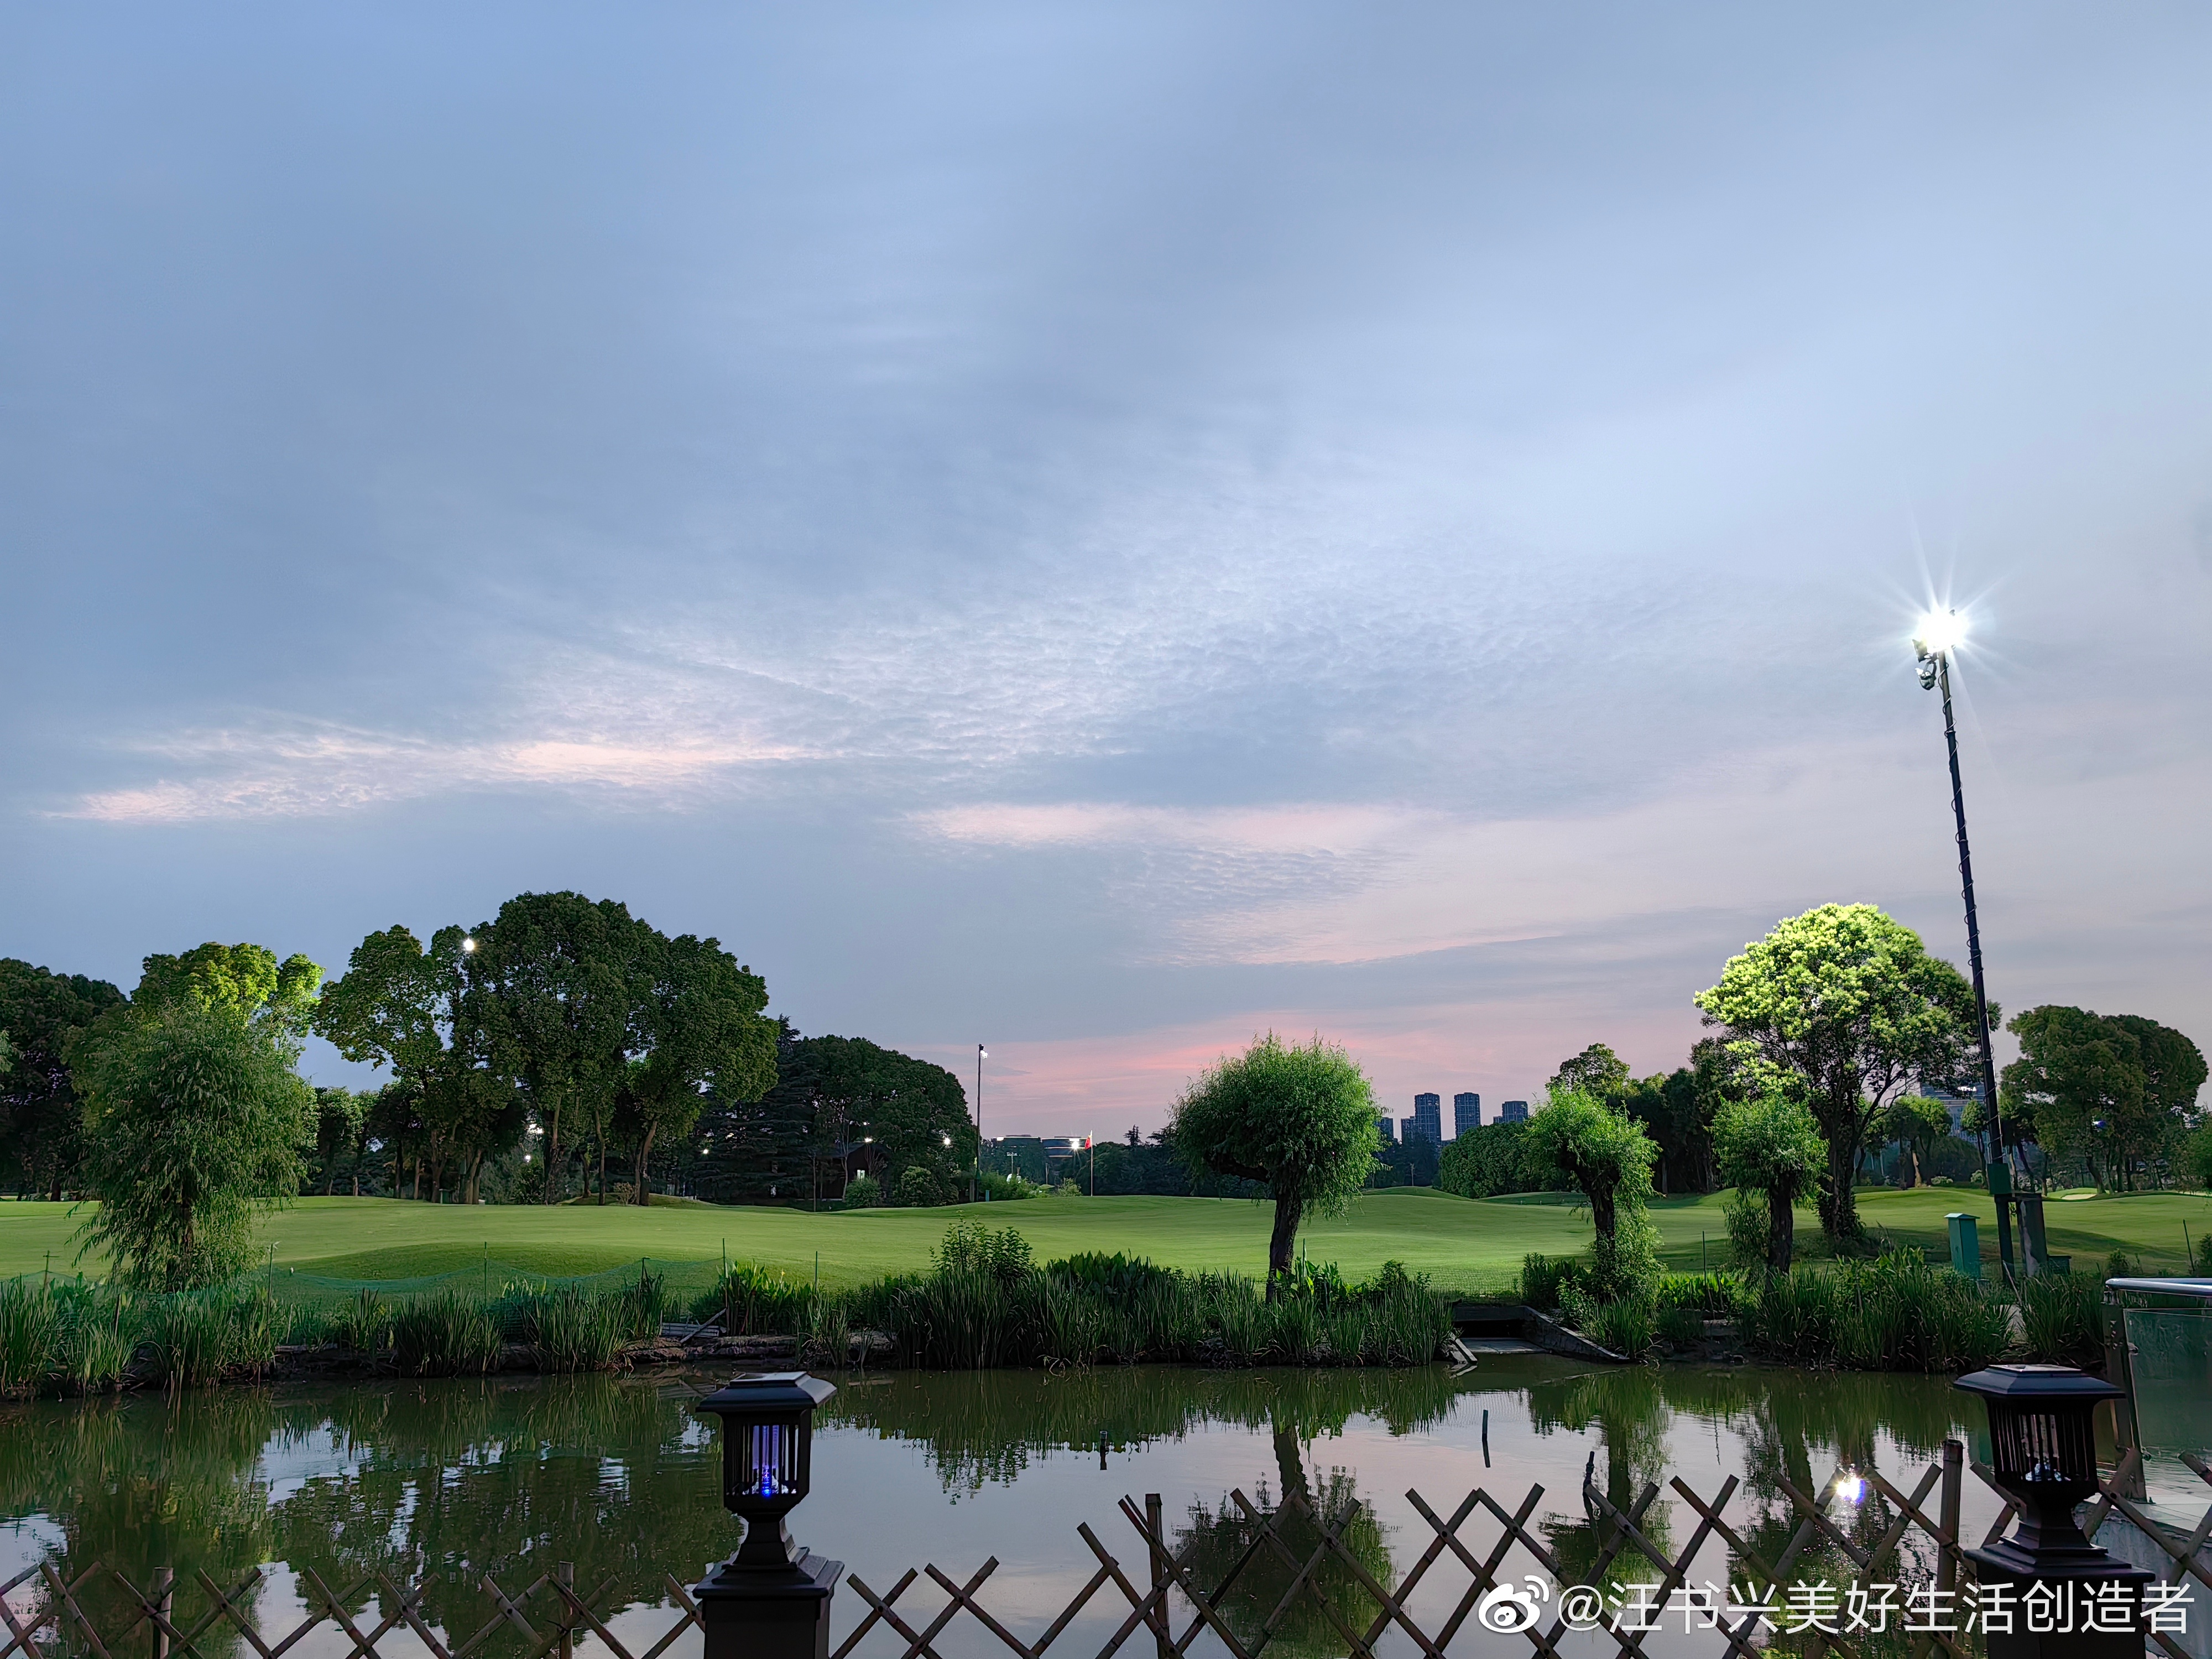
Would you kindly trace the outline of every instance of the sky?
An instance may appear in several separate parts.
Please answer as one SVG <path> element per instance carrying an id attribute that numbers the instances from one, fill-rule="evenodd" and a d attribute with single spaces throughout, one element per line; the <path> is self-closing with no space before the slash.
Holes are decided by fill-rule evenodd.
<path id="1" fill-rule="evenodd" d="M 6 9 L 0 32 L 0 953 L 134 985 L 144 954 L 248 939 L 340 970 L 367 932 L 484 921 L 513 893 L 570 887 L 729 946 L 803 1032 L 864 1036 L 985 1077 L 985 1131 L 1108 1134 L 1158 1127 L 1191 1076 L 1264 1030 L 1342 1041 L 1400 1115 L 1419 1090 L 1532 1097 L 1563 1057 L 1602 1040 L 1641 1074 L 1676 1066 L 1701 1032 L 1692 997 L 1775 921 L 1828 901 L 1876 902 L 1965 963 L 1940 708 L 1913 677 L 1911 622 L 1932 600 L 1967 614 L 1958 715 L 1991 996 L 2154 1015 L 2212 1045 L 2212 13 L 2194 6 L 775 5 L 240 3 Z M 367 1080 L 319 1046 L 319 1081 Z"/>

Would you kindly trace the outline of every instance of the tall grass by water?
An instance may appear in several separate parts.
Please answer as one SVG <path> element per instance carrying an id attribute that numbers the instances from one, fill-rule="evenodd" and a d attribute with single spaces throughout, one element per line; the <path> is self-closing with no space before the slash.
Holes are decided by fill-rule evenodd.
<path id="1" fill-rule="evenodd" d="M 1896 1250 L 1875 1259 L 1757 1276 L 1747 1281 L 1747 1294 L 1738 1319 L 1746 1347 L 1770 1358 L 1844 1369 L 1957 1371 L 1978 1369 L 2002 1356 L 2012 1340 L 2008 1306 L 1975 1281 L 1929 1265 L 1916 1254 Z"/>
<path id="2" fill-rule="evenodd" d="M 1020 1233 L 968 1222 L 951 1228 L 928 1269 L 840 1291 L 822 1291 L 744 1266 L 733 1267 L 692 1309 L 702 1319 L 726 1310 L 732 1325 L 747 1333 L 795 1335 L 811 1356 L 841 1359 L 854 1330 L 878 1331 L 890 1338 L 893 1364 L 962 1370 L 1179 1361 L 1233 1366 L 1278 1364 L 1308 1365 L 1412 1364 L 1432 1359 L 1449 1326 L 1441 1299 L 1424 1279 L 1390 1262 L 1368 1283 L 1347 1287 L 1331 1268 L 1305 1268 L 1271 1302 L 1258 1282 L 1236 1274 L 1182 1272 L 1120 1253 L 1079 1255 L 1040 1266 Z"/>

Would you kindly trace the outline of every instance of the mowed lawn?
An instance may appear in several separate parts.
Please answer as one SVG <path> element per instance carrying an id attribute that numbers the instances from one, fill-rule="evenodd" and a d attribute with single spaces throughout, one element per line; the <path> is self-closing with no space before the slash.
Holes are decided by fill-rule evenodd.
<path id="1" fill-rule="evenodd" d="M 1245 1200 L 1120 1197 L 821 1214 L 775 1208 L 683 1206 L 452 1206 L 390 1200 L 307 1198 L 262 1221 L 259 1234 L 279 1267 L 337 1279 L 399 1279 L 474 1267 L 484 1262 L 551 1275 L 596 1272 L 647 1257 L 666 1261 L 715 1261 L 721 1255 L 808 1274 L 837 1285 L 921 1267 L 951 1220 L 968 1215 L 1021 1230 L 1042 1261 L 1080 1251 L 1124 1251 L 1182 1268 L 1262 1272 L 1273 1208 Z M 1529 1251 L 1571 1255 L 1587 1249 L 1592 1234 L 1586 1211 L 1554 1196 L 1470 1201 L 1429 1189 L 1397 1189 L 1364 1194 L 1346 1215 L 1310 1224 L 1300 1236 L 1305 1254 L 1359 1278 L 1394 1257 L 1446 1288 L 1479 1290 L 1504 1285 Z M 2212 1227 L 2212 1199 L 2197 1193 L 2051 1200 L 2046 1206 L 2053 1250 L 2072 1253 L 2081 1270 L 2099 1269 L 2116 1247 L 2140 1255 L 2148 1272 L 2180 1270 L 2185 1232 L 2200 1241 Z M 1995 1259 L 1993 1212 L 1986 1196 L 1955 1189 L 1862 1191 L 1862 1214 L 1891 1237 L 1944 1252 L 1946 1212 L 1962 1208 L 1979 1218 L 1984 1257 Z M 76 1267 L 74 1236 L 89 1208 L 0 1200 L 0 1276 Z M 1726 1237 L 1719 1195 L 1654 1201 L 1668 1266 L 1725 1265 Z M 1800 1243 L 1817 1247 L 1817 1222 L 1808 1210 L 1799 1215 Z"/>

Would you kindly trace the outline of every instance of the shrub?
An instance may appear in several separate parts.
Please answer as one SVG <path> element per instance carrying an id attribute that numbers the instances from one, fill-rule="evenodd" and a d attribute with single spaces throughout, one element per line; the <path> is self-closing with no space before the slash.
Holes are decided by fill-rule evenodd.
<path id="1" fill-rule="evenodd" d="M 1561 1293 L 1567 1288 L 1583 1284 L 1587 1273 L 1582 1263 L 1572 1258 L 1551 1259 L 1537 1252 L 1524 1256 L 1519 1283 L 1520 1297 L 1526 1305 L 1540 1311 L 1552 1311 L 1561 1306 Z"/>
<path id="2" fill-rule="evenodd" d="M 404 1302 L 390 1321 L 392 1358 L 402 1370 L 415 1376 L 477 1375 L 490 1370 L 499 1358 L 501 1344 L 499 1327 L 486 1304 L 450 1289 Z"/>
<path id="3" fill-rule="evenodd" d="M 896 1204 L 906 1207 L 934 1207 L 945 1202 L 944 1194 L 935 1175 L 925 1166 L 910 1166 L 899 1176 L 896 1189 Z"/>
<path id="4" fill-rule="evenodd" d="M 1024 1235 L 1012 1226 L 994 1230 L 976 1218 L 966 1218 L 950 1225 L 933 1255 L 939 1273 L 975 1270 L 1005 1284 L 1014 1284 L 1034 1270 L 1033 1249 Z"/>
<path id="5" fill-rule="evenodd" d="M 1764 1269 L 1768 1261 L 1771 1224 L 1769 1207 L 1763 1194 L 1745 1188 L 1732 1188 L 1723 1203 L 1723 1212 L 1729 1239 L 1731 1263 L 1741 1270 Z"/>
<path id="6" fill-rule="evenodd" d="M 1017 1174 L 985 1173 L 981 1178 L 981 1189 L 993 1201 L 1009 1201 L 1026 1200 L 1036 1196 L 1042 1189 Z"/>
<path id="7" fill-rule="evenodd" d="M 1742 1290 L 1738 1280 L 1728 1274 L 1711 1272 L 1698 1273 L 1670 1273 L 1662 1276 L 1657 1285 L 1656 1305 L 1662 1311 L 1692 1310 L 1701 1318 L 1730 1318 L 1736 1315 Z"/>
<path id="8" fill-rule="evenodd" d="M 843 1194 L 842 1206 L 848 1209 L 878 1206 L 884 1202 L 884 1186 L 872 1176 L 864 1173 L 848 1182 Z"/>

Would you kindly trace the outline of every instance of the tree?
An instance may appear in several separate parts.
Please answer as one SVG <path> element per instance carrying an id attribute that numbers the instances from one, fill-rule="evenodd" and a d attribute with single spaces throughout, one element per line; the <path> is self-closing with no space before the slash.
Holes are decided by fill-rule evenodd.
<path id="1" fill-rule="evenodd" d="M 2100 1188 L 2130 1189 L 2138 1165 L 2172 1149 L 2206 1074 L 2205 1061 L 2195 1044 L 2179 1032 L 2139 1016 L 2104 1016 L 2074 1007 L 2044 1005 L 2015 1016 L 2008 1027 L 2021 1042 L 2021 1057 L 2005 1068 L 1999 1089 L 2004 1112 L 2032 1124 L 2036 1138 L 2049 1153 L 2082 1158 Z"/>
<path id="2" fill-rule="evenodd" d="M 803 1040 L 804 1062 L 811 1072 L 818 1149 L 843 1165 L 857 1153 L 861 1165 L 886 1187 L 908 1169 L 920 1167 L 931 1170 L 941 1190 L 965 1192 L 978 1144 L 963 1087 L 950 1070 L 860 1038 L 828 1036 Z"/>
<path id="3" fill-rule="evenodd" d="M 1561 1064 L 1547 1085 L 1547 1094 L 1583 1093 L 1602 1103 L 1616 1100 L 1627 1091 L 1631 1079 L 1629 1068 L 1608 1046 L 1597 1042 Z"/>
<path id="4" fill-rule="evenodd" d="M 1378 1139 L 1373 1097 L 1368 1080 L 1342 1048 L 1316 1037 L 1309 1046 L 1289 1046 L 1270 1031 L 1239 1057 L 1224 1057 L 1187 1088 L 1175 1106 L 1169 1137 L 1193 1168 L 1263 1182 L 1276 1204 L 1268 1259 L 1269 1296 L 1273 1297 L 1292 1271 L 1292 1250 L 1297 1229 L 1305 1215 L 1339 1212 L 1358 1193 L 1374 1162 Z"/>
<path id="5" fill-rule="evenodd" d="M 313 1138 L 313 1094 L 293 1069 L 319 969 L 301 956 L 280 964 L 261 947 L 205 945 L 183 957 L 152 957 L 130 1006 L 106 1014 L 72 1045 L 70 1060 L 85 1092 L 88 1184 L 100 1208 L 80 1232 L 82 1249 L 106 1246 L 121 1282 L 164 1291 L 216 1283 L 241 1271 L 251 1258 L 251 1217 L 257 1207 L 279 1206 L 297 1192 L 304 1170 L 301 1152 Z"/>
<path id="6" fill-rule="evenodd" d="M 1720 1026 L 1769 1065 L 1797 1077 L 1827 1147 L 1827 1170 L 1818 1195 L 1823 1229 L 1838 1242 L 1862 1235 L 1852 1182 L 1870 1119 L 1913 1077 L 1948 1078 L 1961 1074 L 1972 1044 L 1973 1003 L 1971 987 L 1954 968 L 1927 953 L 1918 936 L 1873 906 L 1829 904 L 1786 921 L 1726 963 L 1719 982 L 1694 999 L 1709 1024 Z"/>
<path id="7" fill-rule="evenodd" d="M 1766 1199 L 1765 1264 L 1772 1272 L 1787 1272 L 1794 1253 L 1795 1203 L 1814 1192 L 1827 1151 L 1812 1114 L 1803 1103 L 1778 1088 L 1723 1104 L 1714 1118 L 1713 1136 L 1717 1164 L 1723 1179 L 1741 1191 L 1759 1191 Z"/>
<path id="8" fill-rule="evenodd" d="M 1613 1300 L 1644 1290 L 1656 1267 L 1650 1225 L 1644 1213 L 1656 1148 L 1638 1123 L 1586 1091 L 1564 1090 L 1553 1092 L 1528 1123 L 1529 1153 L 1567 1185 L 1581 1192 L 1590 1206 L 1595 1237 L 1593 1286 L 1601 1300 Z"/>
<path id="9" fill-rule="evenodd" d="M 641 928 L 623 904 L 562 892 L 520 895 L 503 903 L 495 919 L 474 931 L 478 944 L 466 967 L 471 1014 L 483 1030 L 488 1067 L 523 1091 L 543 1137 L 545 1203 L 557 1202 L 566 1131 L 579 1130 L 599 1146 L 601 1200 L 605 1198 L 605 1152 L 617 1096 L 626 1080 L 634 1042 L 632 975 Z"/>
<path id="10" fill-rule="evenodd" d="M 318 1087 L 313 1090 L 315 1109 L 314 1153 L 324 1176 L 323 1193 L 327 1196 L 334 1192 L 340 1161 L 351 1155 L 355 1159 L 355 1195 L 358 1195 L 358 1151 L 371 1097 L 341 1087 Z"/>
<path id="11" fill-rule="evenodd" d="M 76 1182 L 82 1156 L 82 1103 L 65 1056 L 72 1039 L 103 1015 L 125 1005 L 126 999 L 116 985 L 81 975 L 54 973 L 19 959 L 0 958 L 0 1024 L 15 1051 L 13 1063 L 0 1078 L 0 1180 L 9 1180 L 19 1193 L 36 1191 L 56 1201 Z"/>
<path id="12" fill-rule="evenodd" d="M 1541 1190 L 1547 1176 L 1530 1154 L 1527 1122 L 1498 1121 L 1470 1128 L 1456 1137 L 1442 1150 L 1437 1182 L 1440 1188 L 1471 1199 Z"/>
<path id="13" fill-rule="evenodd" d="M 619 1104 L 635 1152 L 634 1202 L 647 1203 L 647 1163 L 658 1138 L 677 1140 L 691 1133 L 707 1102 L 702 1091 L 711 1087 L 719 1100 L 733 1103 L 757 1102 L 776 1079 L 778 1026 L 763 1014 L 769 996 L 764 981 L 720 948 L 719 941 L 684 935 L 670 940 L 647 928 L 633 960 L 638 1008 L 635 1025 L 645 1053 L 629 1062 Z"/>
<path id="14" fill-rule="evenodd" d="M 387 1106 L 404 1104 L 409 1133 L 402 1137 L 415 1158 L 415 1196 L 422 1196 L 421 1174 L 428 1164 L 431 1200 L 440 1200 L 449 1169 L 459 1172 L 463 1202 L 477 1202 L 484 1161 L 512 1148 L 522 1135 L 527 1110 L 515 1085 L 489 1065 L 489 1040 L 480 1015 L 484 999 L 470 995 L 468 936 L 458 925 L 440 928 L 425 948 L 405 926 L 396 925 L 365 938 L 351 954 L 346 973 L 326 987 L 315 1010 L 314 1028 L 349 1060 L 390 1068 L 398 1091 Z"/>
<path id="15" fill-rule="evenodd" d="M 1934 1148 L 1953 1133 L 1949 1109 L 1941 1101 L 1922 1095 L 1902 1095 L 1891 1103 L 1875 1121 L 1874 1138 L 1878 1144 L 1893 1142 L 1904 1146 L 1912 1160 L 1912 1186 L 1922 1184 L 1923 1160 L 1932 1154 Z"/>

